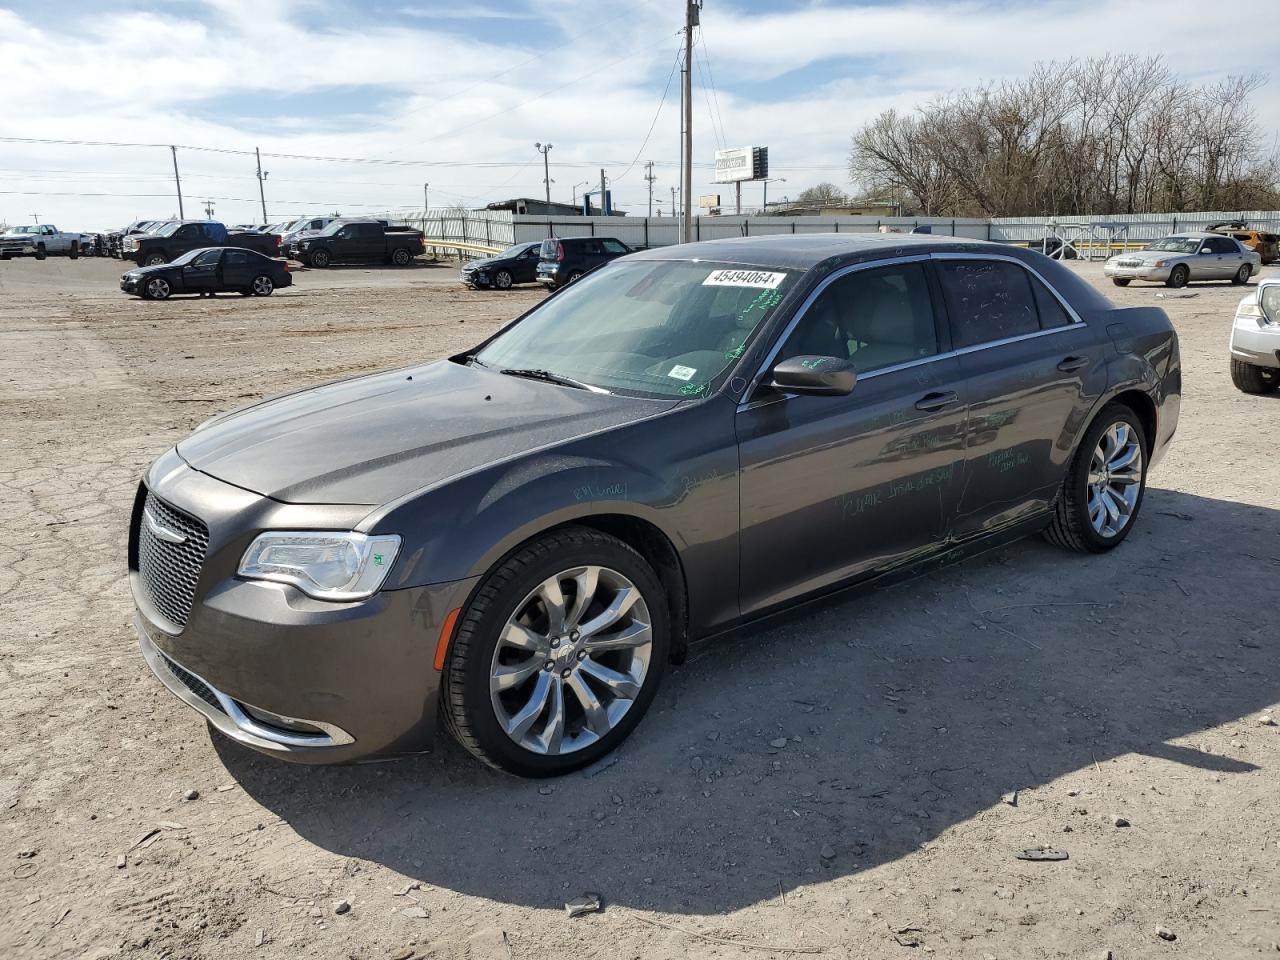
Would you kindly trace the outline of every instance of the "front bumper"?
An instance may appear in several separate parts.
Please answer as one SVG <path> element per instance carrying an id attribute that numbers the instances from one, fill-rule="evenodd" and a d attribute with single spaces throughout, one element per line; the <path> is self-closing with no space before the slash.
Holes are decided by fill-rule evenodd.
<path id="1" fill-rule="evenodd" d="M 1158 267 L 1143 265 L 1136 266 L 1115 264 L 1109 260 L 1104 266 L 1104 273 L 1108 278 L 1117 279 L 1135 279 L 1162 282 L 1168 279 L 1172 268 L 1170 266 Z"/>
<path id="2" fill-rule="evenodd" d="M 36 244 L 16 243 L 0 244 L 0 255 L 12 257 L 34 256 L 37 252 Z"/>
<path id="3" fill-rule="evenodd" d="M 137 531 L 146 489 L 141 490 L 131 530 L 130 581 L 136 608 L 135 624 L 144 659 L 163 684 L 226 736 L 260 752 L 300 763 L 337 763 L 416 753 L 430 748 L 434 740 L 440 676 L 433 664 L 437 642 L 449 612 L 464 604 L 476 580 L 383 591 L 364 601 L 348 603 L 317 602 L 289 585 L 239 579 L 234 572 L 245 547 L 264 528 L 339 529 L 337 508 L 281 504 L 235 488 L 184 466 L 173 452 L 160 459 L 147 477 L 153 495 L 206 523 L 209 542 L 185 625 L 179 626 L 160 614 L 137 568 Z"/>
<path id="4" fill-rule="evenodd" d="M 1233 326 L 1229 345 L 1231 357 L 1253 365 L 1271 368 L 1280 368 L 1280 324 L 1263 324 L 1257 318 L 1236 316 Z"/>
<path id="5" fill-rule="evenodd" d="M 131 279 L 126 277 L 122 277 L 120 283 L 120 289 L 127 294 L 136 295 L 140 293 L 139 287 L 140 281 L 136 279 Z"/>

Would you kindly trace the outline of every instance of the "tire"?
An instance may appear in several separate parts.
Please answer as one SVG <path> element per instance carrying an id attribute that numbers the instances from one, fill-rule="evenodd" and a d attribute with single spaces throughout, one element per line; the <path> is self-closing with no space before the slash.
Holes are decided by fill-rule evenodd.
<path id="1" fill-rule="evenodd" d="M 78 259 L 80 254 L 79 243 L 73 242 L 68 253 L 69 259 L 74 260 Z"/>
<path id="2" fill-rule="evenodd" d="M 392 253 L 391 258 L 391 262 L 396 266 L 402 267 L 407 266 L 412 262 L 413 257 L 411 252 L 406 248 L 396 248 Z"/>
<path id="3" fill-rule="evenodd" d="M 1131 282 L 1131 278 L 1113 278 L 1112 280 L 1113 284 L 1119 287 L 1127 287 Z"/>
<path id="4" fill-rule="evenodd" d="M 35 259 L 42 261 L 47 259 L 48 255 L 46 247 L 43 245 L 38 245 L 35 255 Z"/>
<path id="5" fill-rule="evenodd" d="M 270 296 L 274 289 L 274 284 L 271 278 L 266 275 L 258 275 L 252 282 L 251 293 L 255 296 L 263 297 Z"/>
<path id="6" fill-rule="evenodd" d="M 1054 503 L 1051 522 L 1044 532 L 1045 539 L 1057 546 L 1076 552 L 1099 553 L 1108 551 L 1119 545 L 1134 527 L 1144 498 L 1150 440 L 1136 414 L 1129 406 L 1112 402 L 1100 412 L 1086 431 L 1073 456 L 1061 489 Z M 1099 530 L 1091 516 L 1091 470 L 1095 452 L 1111 429 L 1120 426 L 1127 427 L 1138 450 L 1140 462 L 1136 475 L 1136 483 L 1106 488 L 1128 490 L 1132 486 L 1138 486 L 1132 503 L 1124 503 L 1128 511 L 1124 522 L 1117 530 L 1101 497 L 1096 498 L 1104 527 Z M 1111 502 L 1116 503 L 1121 498 L 1113 497 Z M 1132 470 L 1126 470 L 1124 475 L 1132 475 Z"/>
<path id="7" fill-rule="evenodd" d="M 502 290 L 509 290 L 513 284 L 513 279 L 510 271 L 502 270 L 497 273 L 494 277 L 493 283 L 496 288 Z"/>
<path id="8" fill-rule="evenodd" d="M 1189 278 L 1189 268 L 1184 264 L 1179 264 L 1172 268 L 1169 278 L 1165 282 L 1166 286 L 1172 288 L 1181 288 L 1187 285 Z"/>
<path id="9" fill-rule="evenodd" d="M 310 254 L 310 265 L 315 268 L 323 269 L 328 267 L 331 262 L 331 257 L 328 251 L 321 249 L 315 251 Z"/>
<path id="10" fill-rule="evenodd" d="M 1232 281 L 1233 285 L 1246 285 L 1251 277 L 1252 271 L 1249 264 L 1243 264 L 1233 276 Z"/>
<path id="11" fill-rule="evenodd" d="M 551 777 L 587 766 L 612 751 L 639 723 L 656 693 L 669 655 L 670 633 L 666 596 L 654 571 L 637 552 L 616 538 L 584 527 L 566 527 L 544 535 L 513 553 L 484 579 L 463 615 L 449 652 L 441 684 L 442 708 L 447 726 L 463 747 L 488 765 L 524 777 Z M 570 590 L 560 593 L 569 625 L 594 621 L 624 592 L 609 593 L 623 580 L 640 595 L 622 617 L 620 631 L 648 637 L 646 647 L 630 647 L 586 653 L 587 637 L 564 633 L 553 642 L 537 592 L 544 583 L 579 584 L 570 575 L 596 569 L 599 577 L 589 607 L 574 617 Z M 541 619 L 527 620 L 517 634 L 541 645 L 526 657 L 501 640 L 518 615 L 541 609 Z M 516 667 L 546 658 L 503 693 L 490 693 L 494 671 L 510 666 L 514 654 Z M 626 680 L 629 693 L 613 699 L 596 675 L 603 666 L 615 681 Z M 589 730 L 580 687 L 595 701 L 600 733 Z M 532 741 L 543 737 L 555 746 L 541 753 L 515 738 Z M 555 736 L 551 721 L 559 702 L 563 738 Z M 645 660 L 637 688 L 636 656 Z M 594 636 L 616 636 L 613 624 Z M 523 712 L 529 718 L 523 726 L 516 723 Z M 521 730 L 509 734 L 507 724 L 516 724 Z M 561 644 L 557 653 L 549 643 Z"/>
<path id="12" fill-rule="evenodd" d="M 142 295 L 144 299 L 159 300 L 164 300 L 168 299 L 172 292 L 171 286 L 168 281 L 160 277 L 157 277 L 146 280 L 142 288 Z"/>
<path id="13" fill-rule="evenodd" d="M 145 255 L 140 266 L 152 266 L 161 265 L 167 263 L 168 259 L 166 255 L 163 251 L 155 251 Z"/>
<path id="14" fill-rule="evenodd" d="M 1230 362 L 1230 371 L 1233 384 L 1241 391 L 1248 394 L 1271 394 L 1280 390 L 1280 369 L 1264 368 L 1233 358 Z"/>
<path id="15" fill-rule="evenodd" d="M 572 271 L 569 276 L 567 283 L 571 284 L 577 281 L 584 275 L 584 271 Z"/>

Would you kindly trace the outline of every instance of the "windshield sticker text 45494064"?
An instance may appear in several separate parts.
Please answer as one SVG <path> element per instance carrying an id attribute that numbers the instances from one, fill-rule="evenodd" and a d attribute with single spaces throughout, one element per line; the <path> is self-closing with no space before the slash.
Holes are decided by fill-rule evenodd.
<path id="1" fill-rule="evenodd" d="M 776 289 L 785 278 L 787 274 L 780 272 L 776 272 L 736 269 L 721 269 L 711 272 L 703 282 L 703 286 L 733 286 L 766 289 Z"/>

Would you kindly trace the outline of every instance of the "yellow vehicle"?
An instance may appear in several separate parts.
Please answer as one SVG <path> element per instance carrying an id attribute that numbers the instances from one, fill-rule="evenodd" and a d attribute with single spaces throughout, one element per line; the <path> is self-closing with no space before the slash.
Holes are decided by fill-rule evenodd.
<path id="1" fill-rule="evenodd" d="M 1227 222 L 1210 225 L 1206 231 L 1222 234 L 1234 238 L 1247 248 L 1258 253 L 1264 266 L 1280 259 L 1280 235 L 1253 229 L 1241 222 Z"/>

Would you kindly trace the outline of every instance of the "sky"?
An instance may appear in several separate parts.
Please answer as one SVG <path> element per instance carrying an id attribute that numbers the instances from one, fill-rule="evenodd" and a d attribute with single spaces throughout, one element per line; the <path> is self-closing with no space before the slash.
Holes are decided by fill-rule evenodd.
<path id="1" fill-rule="evenodd" d="M 345 214 L 422 210 L 425 190 L 432 208 L 544 195 L 542 157 L 534 143 L 550 143 L 551 198 L 567 202 L 584 189 L 597 189 L 603 166 L 618 207 L 641 215 L 649 210 L 644 161 L 654 161 L 653 201 L 669 213 L 679 160 L 679 74 L 674 72 L 684 0 L 66 0 L 54 3 L 0 2 L 0 58 L 7 85 L 0 106 L 0 222 L 51 222 L 69 230 L 100 230 L 177 213 L 170 144 L 176 144 L 187 217 L 202 216 L 207 203 L 227 223 L 262 222 L 253 149 L 262 150 L 268 221 L 335 210 Z M 826 180 L 847 189 L 848 140 L 859 125 L 891 107 L 906 111 L 952 89 L 1024 75 L 1036 61 L 1116 53 L 1160 54 L 1189 81 L 1208 82 L 1232 72 L 1266 72 L 1274 62 L 1276 32 L 1231 16 L 1206 17 L 1203 0 L 929 0 L 705 0 L 694 67 L 694 196 L 717 193 L 732 205 L 733 186 L 713 183 L 714 152 L 721 147 L 769 146 L 774 201 Z M 1260 119 L 1272 138 L 1280 127 L 1280 75 L 1254 98 Z M 140 144 L 128 147 L 10 142 L 6 138 Z M 743 185 L 743 207 L 760 205 L 762 185 Z"/>

